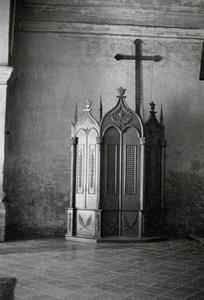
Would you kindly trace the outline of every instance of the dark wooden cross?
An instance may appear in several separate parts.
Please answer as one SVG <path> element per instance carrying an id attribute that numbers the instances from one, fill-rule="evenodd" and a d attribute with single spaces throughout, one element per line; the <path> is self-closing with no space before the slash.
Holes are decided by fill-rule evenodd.
<path id="1" fill-rule="evenodd" d="M 141 95 L 141 83 L 142 79 L 141 70 L 141 61 L 144 60 L 151 60 L 157 62 L 161 60 L 163 58 L 162 57 L 158 55 L 152 56 L 143 56 L 141 46 L 142 40 L 138 39 L 137 38 L 134 42 L 135 46 L 135 55 L 130 55 L 116 54 L 115 57 L 116 60 L 134 60 L 135 62 L 135 110 L 138 115 L 140 115 Z"/>

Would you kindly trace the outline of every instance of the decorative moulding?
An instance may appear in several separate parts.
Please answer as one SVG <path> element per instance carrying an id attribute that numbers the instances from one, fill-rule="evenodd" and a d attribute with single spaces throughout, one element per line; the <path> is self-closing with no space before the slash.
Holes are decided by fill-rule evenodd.
<path id="1" fill-rule="evenodd" d="M 10 77 L 13 70 L 13 68 L 9 66 L 0 66 L 0 85 L 6 85 L 8 80 Z"/>
<path id="2" fill-rule="evenodd" d="M 139 26 L 181 28 L 203 28 L 204 24 L 204 20 L 203 16 L 204 12 L 204 6 L 198 4 L 198 0 L 191 1 L 187 0 L 167 1 L 159 1 L 151 0 L 147 1 L 139 0 L 113 0 L 109 1 L 97 0 L 73 0 L 69 1 L 53 0 L 43 0 L 37 1 L 32 0 L 28 1 L 17 1 L 20 2 L 17 6 L 17 22 L 44 21 L 53 22 L 64 22 L 100 24 L 137 25 Z M 192 5 L 184 5 L 187 2 Z"/>
<path id="3" fill-rule="evenodd" d="M 73 34 L 84 35 L 84 34 L 88 35 L 111 36 L 116 37 L 118 36 L 126 38 L 131 36 L 136 37 L 142 37 L 164 39 L 178 39 L 199 41 L 204 39 L 204 33 L 203 29 L 193 29 L 173 28 L 151 27 L 146 26 L 126 25 L 115 25 L 79 23 L 52 22 L 40 22 L 30 21 L 24 22 L 22 23 L 18 23 L 16 29 L 17 31 L 36 32 L 43 32 L 64 33 L 72 35 Z"/>
<path id="4" fill-rule="evenodd" d="M 67 7 L 72 6 L 104 7 L 122 7 L 120 6 L 127 7 L 133 7 L 133 8 L 149 10 L 157 9 L 161 11 L 176 12 L 197 12 L 202 13 L 204 10 L 204 6 L 200 0 L 195 1 L 191 2 L 187 0 L 177 0 L 176 6 L 172 0 L 172 3 L 165 1 L 161 4 L 162 1 L 150 1 L 136 0 L 138 1 L 132 0 L 111 0 L 107 1 L 99 0 L 55 0 L 24 0 L 22 4 L 26 7 L 32 7 L 55 6 L 59 7 L 63 6 Z"/>

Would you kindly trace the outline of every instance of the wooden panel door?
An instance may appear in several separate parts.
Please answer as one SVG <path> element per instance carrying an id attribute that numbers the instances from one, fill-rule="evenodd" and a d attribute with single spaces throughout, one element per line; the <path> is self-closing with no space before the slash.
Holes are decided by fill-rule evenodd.
<path id="1" fill-rule="evenodd" d="M 139 198 L 139 182 L 140 178 L 139 174 L 140 158 L 140 142 L 137 130 L 133 127 L 127 129 L 123 132 L 122 151 L 123 155 L 122 160 L 122 167 L 121 188 L 122 192 L 121 193 L 121 236 L 138 236 L 138 220 Z"/>
<path id="2" fill-rule="evenodd" d="M 104 135 L 102 157 L 102 184 L 101 197 L 102 219 L 102 236 L 138 236 L 138 220 L 139 198 L 139 177 L 140 155 L 140 148 L 138 132 L 134 127 L 128 128 L 122 133 L 113 127 L 110 127 Z"/>
<path id="3" fill-rule="evenodd" d="M 120 133 L 115 127 L 111 127 L 106 131 L 103 142 L 102 159 L 102 167 L 101 190 L 101 195 L 102 201 L 101 205 L 102 211 L 102 236 L 119 236 L 119 175 L 120 169 L 119 171 L 120 161 Z"/>

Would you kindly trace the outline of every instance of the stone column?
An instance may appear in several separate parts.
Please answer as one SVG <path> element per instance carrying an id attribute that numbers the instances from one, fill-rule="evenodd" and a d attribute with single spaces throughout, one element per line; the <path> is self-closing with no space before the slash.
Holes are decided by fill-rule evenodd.
<path id="1" fill-rule="evenodd" d="M 12 70 L 12 68 L 7 66 L 0 66 L 0 241 L 4 241 L 5 235 L 5 207 L 3 203 L 4 196 L 3 185 L 3 177 L 4 161 L 5 141 L 5 116 L 6 104 L 6 100 L 7 82 L 10 77 Z"/>

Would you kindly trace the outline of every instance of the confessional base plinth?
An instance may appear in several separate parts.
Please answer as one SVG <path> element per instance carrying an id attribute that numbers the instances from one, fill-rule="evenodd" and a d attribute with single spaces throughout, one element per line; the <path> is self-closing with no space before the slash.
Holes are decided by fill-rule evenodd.
<path id="1" fill-rule="evenodd" d="M 148 243 L 161 241 L 165 241 L 169 239 L 169 237 L 164 235 L 148 237 L 134 237 L 136 238 L 130 237 L 110 237 L 96 238 L 80 237 L 74 236 L 70 236 L 66 235 L 65 238 L 67 241 L 80 242 L 84 242 L 96 244 L 99 243 L 141 243 Z"/>
<path id="2" fill-rule="evenodd" d="M 155 236 L 153 237 L 135 237 L 137 238 L 129 237 L 107 237 L 101 238 L 97 240 L 97 243 L 143 243 L 154 242 L 168 240 L 168 237 L 166 236 Z"/>

